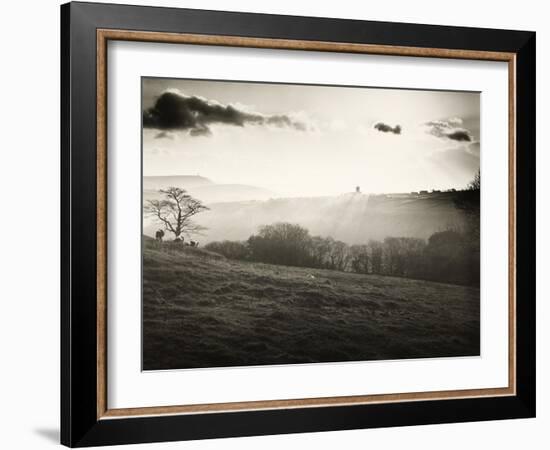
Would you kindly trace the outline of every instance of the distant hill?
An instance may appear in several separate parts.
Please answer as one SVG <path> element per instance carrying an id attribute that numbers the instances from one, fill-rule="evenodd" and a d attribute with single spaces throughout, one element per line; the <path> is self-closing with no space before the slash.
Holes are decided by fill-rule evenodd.
<path id="1" fill-rule="evenodd" d="M 173 176 L 143 176 L 143 190 L 156 190 L 172 186 L 188 188 L 208 185 L 214 183 L 207 178 L 197 175 L 177 175 Z"/>
<path id="2" fill-rule="evenodd" d="M 254 186 L 241 184 L 218 184 L 205 177 L 186 175 L 179 176 L 150 176 L 143 177 L 143 191 L 145 200 L 157 199 L 161 198 L 158 190 L 173 186 L 183 188 L 196 198 L 207 204 L 225 202 L 238 202 L 254 200 L 267 200 L 276 196 L 276 194 L 266 189 Z"/>
<path id="3" fill-rule="evenodd" d="M 193 196 L 208 204 L 214 203 L 231 202 L 238 202 L 256 200 L 267 200 L 276 196 L 274 193 L 266 189 L 248 185 L 236 184 L 212 184 L 203 186 L 191 187 L 188 190 Z"/>
<path id="4" fill-rule="evenodd" d="M 381 240 L 389 236 L 427 238 L 436 231 L 441 231 L 451 227 L 462 227 L 465 219 L 461 211 L 455 208 L 453 200 L 457 194 L 450 192 L 417 196 L 371 196 L 363 194 L 350 194 L 328 197 L 290 198 L 281 198 L 258 201 L 240 201 L 209 204 L 210 210 L 196 216 L 196 222 L 208 228 L 203 237 L 196 238 L 203 244 L 218 240 L 245 240 L 252 234 L 257 232 L 259 226 L 279 222 L 288 222 L 300 224 L 308 229 L 312 235 L 329 236 L 349 244 L 366 243 L 370 239 Z M 157 224 L 145 221 L 144 234 L 153 235 Z"/>

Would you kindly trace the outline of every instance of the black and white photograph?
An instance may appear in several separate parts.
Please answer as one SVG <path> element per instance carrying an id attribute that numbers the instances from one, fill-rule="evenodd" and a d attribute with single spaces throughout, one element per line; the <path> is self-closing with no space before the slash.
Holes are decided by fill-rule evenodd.
<path id="1" fill-rule="evenodd" d="M 324 363 L 421 358 L 475 357 L 480 355 L 480 92 L 415 90 L 381 87 L 311 85 L 142 77 L 142 230 L 142 369 L 147 370 Z"/>

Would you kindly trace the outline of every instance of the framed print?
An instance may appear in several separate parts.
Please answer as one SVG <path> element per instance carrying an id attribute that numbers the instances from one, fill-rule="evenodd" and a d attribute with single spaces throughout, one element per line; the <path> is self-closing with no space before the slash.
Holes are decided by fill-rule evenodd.
<path id="1" fill-rule="evenodd" d="M 535 417 L 535 33 L 530 32 L 69 2 L 61 7 L 62 37 L 62 156 L 61 441 L 70 447 Z"/>

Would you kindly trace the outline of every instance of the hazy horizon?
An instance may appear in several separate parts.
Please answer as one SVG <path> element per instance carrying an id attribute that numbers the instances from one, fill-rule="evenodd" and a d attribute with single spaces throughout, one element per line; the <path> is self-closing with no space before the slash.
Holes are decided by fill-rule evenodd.
<path id="1" fill-rule="evenodd" d="M 221 183 L 209 176 L 201 174 L 164 174 L 160 175 L 156 174 L 142 176 L 145 178 L 167 178 L 190 177 L 199 177 L 209 181 L 214 185 L 240 185 L 253 187 L 268 190 L 275 194 L 280 195 L 286 198 L 315 197 L 337 196 L 352 193 L 356 193 L 356 187 L 360 187 L 360 193 L 373 195 L 394 194 L 404 194 L 421 191 L 425 190 L 429 192 L 436 188 L 428 187 L 414 191 L 365 191 L 362 186 L 349 186 L 348 191 L 337 192 L 330 194 L 318 194 L 304 195 L 299 193 L 284 195 L 278 192 L 273 191 L 262 185 L 253 185 L 236 181 L 235 182 L 227 181 Z M 451 187 L 436 189 L 443 191 L 454 189 L 459 190 L 464 189 L 468 186 L 462 186 L 458 187 Z M 150 189 L 144 187 L 144 190 L 157 190 L 156 188 Z M 175 186 L 185 188 L 185 186 L 178 186 Z M 167 183 L 165 187 L 169 187 Z"/>

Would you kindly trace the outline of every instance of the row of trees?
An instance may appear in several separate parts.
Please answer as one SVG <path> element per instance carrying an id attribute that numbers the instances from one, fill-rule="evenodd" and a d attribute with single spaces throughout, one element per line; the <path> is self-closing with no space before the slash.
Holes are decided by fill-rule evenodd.
<path id="1" fill-rule="evenodd" d="M 434 233 L 428 240 L 404 237 L 389 237 L 381 241 L 372 240 L 362 245 L 350 245 L 329 237 L 311 236 L 307 229 L 295 224 L 285 223 L 262 226 L 258 233 L 252 236 L 246 241 L 226 241 L 209 243 L 206 247 L 210 250 L 224 255 L 229 258 L 290 266 L 309 267 L 367 274 L 379 274 L 423 279 L 467 285 L 479 285 L 479 251 L 472 246 L 467 231 L 450 229 Z"/>

